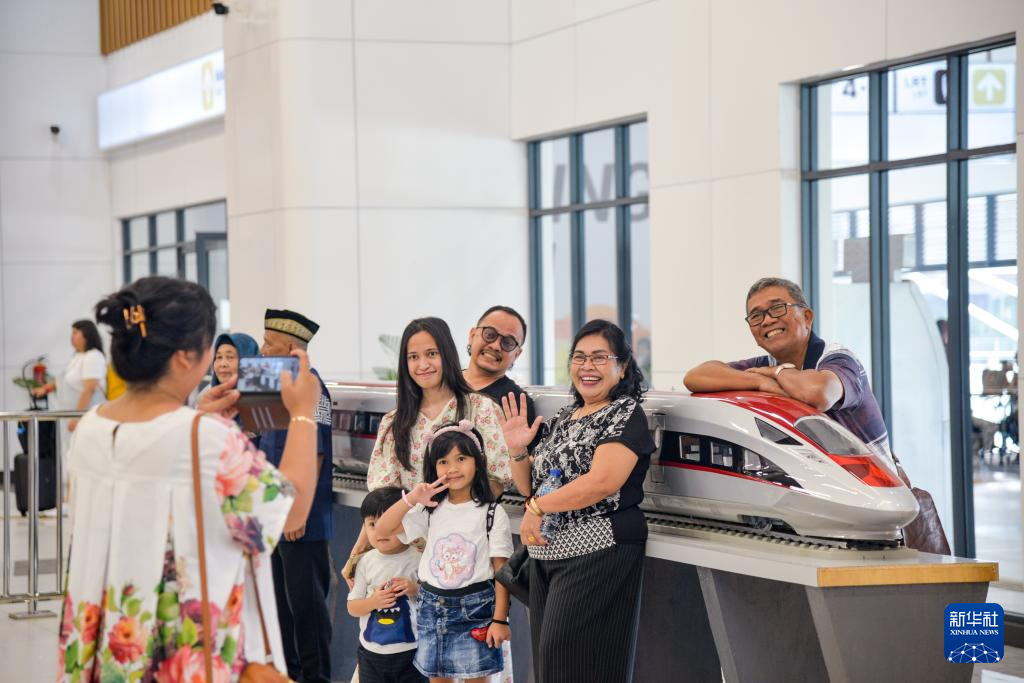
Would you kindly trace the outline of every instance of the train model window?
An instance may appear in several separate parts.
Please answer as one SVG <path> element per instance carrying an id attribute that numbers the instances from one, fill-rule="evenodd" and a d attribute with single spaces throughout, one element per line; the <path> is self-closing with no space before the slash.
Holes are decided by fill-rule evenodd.
<path id="1" fill-rule="evenodd" d="M 711 463 L 713 465 L 733 470 L 735 461 L 734 452 L 739 449 L 735 446 L 728 443 L 715 440 L 711 440 Z"/>
<path id="2" fill-rule="evenodd" d="M 376 438 L 379 425 L 384 414 L 376 412 L 343 410 L 333 410 L 333 429 L 353 436 L 368 437 Z"/>
<path id="3" fill-rule="evenodd" d="M 829 454 L 836 455 L 861 455 L 871 453 L 867 446 L 846 429 L 830 419 L 817 416 L 806 416 L 797 420 L 795 426 L 799 431 Z"/>
<path id="4" fill-rule="evenodd" d="M 701 438 L 696 436 L 685 434 L 679 434 L 679 450 L 682 460 L 693 462 L 699 462 L 701 459 Z"/>

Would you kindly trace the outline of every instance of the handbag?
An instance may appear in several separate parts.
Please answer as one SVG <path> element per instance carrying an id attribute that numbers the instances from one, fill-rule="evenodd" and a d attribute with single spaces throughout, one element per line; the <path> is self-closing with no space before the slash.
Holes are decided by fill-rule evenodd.
<path id="1" fill-rule="evenodd" d="M 529 599 L 530 565 L 532 561 L 525 545 L 520 545 L 511 555 L 506 562 L 495 575 L 495 579 L 508 589 L 510 594 L 528 607 Z"/>
<path id="2" fill-rule="evenodd" d="M 952 555 L 951 550 L 932 496 L 928 491 L 917 487 L 913 487 L 905 471 L 894 454 L 893 459 L 897 469 L 898 476 L 911 491 L 917 500 L 919 507 L 919 514 L 910 524 L 903 528 L 904 543 L 907 547 L 923 552 L 942 555 Z"/>
<path id="3" fill-rule="evenodd" d="M 203 634 L 215 634 L 212 629 L 208 593 L 204 532 L 198 449 L 198 429 L 203 413 L 198 413 L 193 420 L 191 435 L 193 486 L 198 539 L 199 568 L 202 602 L 201 607 Z M 239 683 L 293 683 L 287 676 L 281 673 L 270 663 L 248 662 L 239 677 Z M 260 622 L 264 646 L 265 662 L 272 662 L 272 655 L 252 558 L 249 554 L 247 557 Z M 205 667 L 206 681 L 213 681 L 212 644 L 206 643 L 203 649 Z"/>

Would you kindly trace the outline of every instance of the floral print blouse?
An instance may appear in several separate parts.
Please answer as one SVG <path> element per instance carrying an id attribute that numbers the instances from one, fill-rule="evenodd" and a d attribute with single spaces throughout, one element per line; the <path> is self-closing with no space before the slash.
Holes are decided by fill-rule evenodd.
<path id="1" fill-rule="evenodd" d="M 385 486 L 399 486 L 408 490 L 423 481 L 423 464 L 426 448 L 424 437 L 442 423 L 455 421 L 457 413 L 457 401 L 454 395 L 443 410 L 432 420 L 420 413 L 412 431 L 410 446 L 410 469 L 403 468 L 397 457 L 394 435 L 391 428 L 396 414 L 394 409 L 382 417 L 368 469 L 367 482 L 368 491 Z M 489 477 L 508 487 L 512 482 L 511 463 L 498 415 L 499 407 L 487 396 L 472 392 L 467 397 L 467 419 L 471 420 L 482 436 Z"/>
<path id="2" fill-rule="evenodd" d="M 264 649 L 247 556 L 252 554 L 275 665 L 285 670 L 268 555 L 278 541 L 295 494 L 291 485 L 231 422 L 212 417 L 202 419 L 199 429 L 199 453 L 212 633 L 203 633 L 190 441 L 194 410 L 184 407 L 144 423 L 120 423 L 99 416 L 94 410 L 84 416 L 75 432 L 69 455 L 72 490 L 72 540 L 59 640 L 58 680 L 73 683 L 182 683 L 205 679 L 204 649 L 212 647 L 214 683 L 236 682 L 247 661 L 263 661 Z"/>

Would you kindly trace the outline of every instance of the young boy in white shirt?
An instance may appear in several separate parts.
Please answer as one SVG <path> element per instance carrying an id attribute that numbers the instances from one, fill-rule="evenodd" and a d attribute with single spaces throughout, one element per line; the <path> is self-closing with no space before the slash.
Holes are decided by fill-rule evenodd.
<path id="1" fill-rule="evenodd" d="M 361 683 L 422 683 L 426 680 L 413 665 L 417 644 L 414 604 L 418 589 L 417 569 L 421 556 L 419 551 L 400 541 L 395 534 L 384 536 L 374 530 L 377 519 L 401 498 L 403 490 L 397 487 L 382 487 L 369 492 L 360 508 L 367 537 L 373 548 L 361 558 L 356 568 L 353 587 L 348 596 L 348 610 L 351 615 L 360 619 L 360 642 L 357 653 L 358 669 Z"/>

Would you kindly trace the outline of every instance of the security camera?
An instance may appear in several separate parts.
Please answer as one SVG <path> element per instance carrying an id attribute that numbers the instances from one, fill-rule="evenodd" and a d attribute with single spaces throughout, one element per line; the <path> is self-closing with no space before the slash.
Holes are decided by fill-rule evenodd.
<path id="1" fill-rule="evenodd" d="M 229 11 L 229 7 L 222 2 L 213 2 L 212 5 L 214 12 L 219 15 L 226 15 Z"/>
<path id="2" fill-rule="evenodd" d="M 60 126 L 55 124 L 51 124 L 49 128 L 51 134 L 55 136 L 59 134 L 61 129 L 60 130 Z"/>

